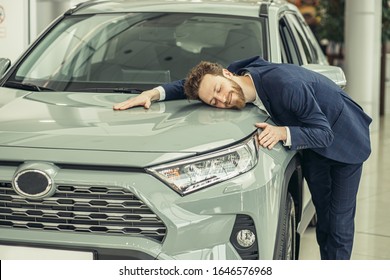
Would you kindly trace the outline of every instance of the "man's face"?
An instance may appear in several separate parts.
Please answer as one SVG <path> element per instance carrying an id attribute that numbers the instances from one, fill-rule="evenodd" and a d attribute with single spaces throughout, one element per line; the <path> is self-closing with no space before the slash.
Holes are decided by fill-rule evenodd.
<path id="1" fill-rule="evenodd" d="M 203 78 L 200 84 L 199 89 L 199 98 L 205 103 L 218 108 L 232 108 L 241 109 L 245 107 L 245 97 L 241 87 L 234 81 L 225 77 L 221 75 L 216 76 L 210 74 L 206 74 Z"/>

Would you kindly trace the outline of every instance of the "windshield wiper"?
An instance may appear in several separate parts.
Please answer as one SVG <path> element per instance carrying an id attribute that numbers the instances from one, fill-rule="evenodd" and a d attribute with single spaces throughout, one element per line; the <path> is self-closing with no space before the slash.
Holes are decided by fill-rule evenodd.
<path id="1" fill-rule="evenodd" d="M 113 92 L 126 93 L 140 93 L 144 91 L 144 90 L 136 88 L 117 88 L 113 89 Z"/>
<path id="2" fill-rule="evenodd" d="M 75 89 L 71 91 L 82 92 L 108 92 L 121 93 L 125 93 L 138 94 L 144 91 L 143 89 L 135 88 L 85 88 L 81 89 Z"/>
<path id="3" fill-rule="evenodd" d="M 54 91 L 54 90 L 49 88 L 40 86 L 30 83 L 26 83 L 7 81 L 4 85 L 5 87 L 9 87 L 13 88 L 39 92 L 44 91 Z"/>

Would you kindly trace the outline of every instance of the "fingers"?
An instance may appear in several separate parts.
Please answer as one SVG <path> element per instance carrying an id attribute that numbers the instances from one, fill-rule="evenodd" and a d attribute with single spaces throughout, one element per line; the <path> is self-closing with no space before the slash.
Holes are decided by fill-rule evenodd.
<path id="1" fill-rule="evenodd" d="M 272 149 L 279 141 L 277 137 L 271 134 L 266 134 L 268 135 L 259 136 L 259 145 L 260 145 L 265 148 Z"/>
<path id="2" fill-rule="evenodd" d="M 149 109 L 151 105 L 151 103 L 150 99 L 138 96 L 127 100 L 125 101 L 114 105 L 113 108 L 115 110 L 125 110 L 133 107 L 140 106 L 144 106 L 144 108 Z"/>
<path id="3" fill-rule="evenodd" d="M 147 100 L 144 105 L 145 110 L 146 109 L 149 109 L 151 105 L 151 101 L 149 100 Z"/>
<path id="4" fill-rule="evenodd" d="M 257 123 L 254 125 L 262 130 L 260 131 L 259 132 L 258 137 L 259 145 L 265 148 L 271 149 L 279 142 L 280 138 L 278 132 L 277 127 L 271 125 L 266 123 Z"/>
<path id="5" fill-rule="evenodd" d="M 115 110 L 125 110 L 134 107 L 138 106 L 142 106 L 146 109 L 149 109 L 151 105 L 152 101 L 156 101 L 160 99 L 160 94 L 159 90 L 158 90 L 154 88 L 154 89 L 143 91 L 142 93 L 135 97 L 129 99 L 125 101 L 114 105 L 113 108 Z"/>
<path id="6" fill-rule="evenodd" d="M 125 101 L 114 105 L 113 108 L 115 110 L 125 110 L 131 107 L 132 107 L 132 106 L 130 101 L 132 100 L 127 100 Z"/>

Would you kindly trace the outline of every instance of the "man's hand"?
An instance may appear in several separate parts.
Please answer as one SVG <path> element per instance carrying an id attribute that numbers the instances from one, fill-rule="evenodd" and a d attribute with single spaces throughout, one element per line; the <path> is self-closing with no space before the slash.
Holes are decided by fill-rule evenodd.
<path id="1" fill-rule="evenodd" d="M 271 149 L 280 141 L 285 141 L 287 138 L 287 132 L 285 127 L 280 126 L 275 126 L 265 123 L 256 123 L 255 126 L 263 130 L 258 135 L 259 146 L 260 145 L 265 148 Z"/>
<path id="2" fill-rule="evenodd" d="M 155 89 L 151 89 L 143 92 L 137 96 L 133 98 L 131 98 L 123 102 L 114 105 L 113 108 L 115 110 L 125 110 L 134 107 L 138 106 L 142 106 L 146 109 L 149 109 L 151 105 L 152 101 L 159 100 L 160 96 L 160 95 L 159 91 Z"/>

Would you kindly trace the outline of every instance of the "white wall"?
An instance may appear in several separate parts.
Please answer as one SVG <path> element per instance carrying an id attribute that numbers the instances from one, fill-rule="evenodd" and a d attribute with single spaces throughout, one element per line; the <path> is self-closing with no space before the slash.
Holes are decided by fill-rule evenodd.
<path id="1" fill-rule="evenodd" d="M 13 63 L 22 52 L 27 48 L 29 41 L 29 26 L 28 22 L 29 0 L 0 0 L 0 10 L 2 21 L 0 24 L 0 57 L 5 57 L 9 58 Z"/>
<path id="2" fill-rule="evenodd" d="M 37 35 L 47 27 L 54 20 L 61 15 L 71 7 L 73 6 L 73 2 L 79 2 L 81 1 L 61 0 L 29 0 L 33 2 L 31 6 L 32 6 L 32 10 L 30 11 L 32 22 L 36 23 L 36 31 Z"/>
<path id="3" fill-rule="evenodd" d="M 48 25 L 55 19 L 71 7 L 83 1 L 84 0 L 0 0 L 0 20 L 4 19 L 0 24 L 0 57 L 5 57 L 11 59 L 12 63 L 16 60 Z"/>
<path id="4" fill-rule="evenodd" d="M 381 30 L 382 0 L 346 0 L 345 19 L 345 72 L 347 80 L 347 91 L 363 108 L 368 114 L 372 117 L 373 121 L 370 127 L 372 131 L 379 130 L 379 107 L 380 85 L 380 65 L 381 43 Z"/>

